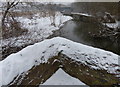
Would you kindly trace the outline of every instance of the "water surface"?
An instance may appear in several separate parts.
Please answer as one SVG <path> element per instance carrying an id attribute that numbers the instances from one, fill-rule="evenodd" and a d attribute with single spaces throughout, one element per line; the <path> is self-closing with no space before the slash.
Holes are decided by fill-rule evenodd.
<path id="1" fill-rule="evenodd" d="M 91 46 L 103 49 L 109 51 L 113 52 L 120 55 L 120 53 L 118 43 L 110 41 L 109 39 L 101 38 L 94 38 L 89 35 L 90 32 L 95 33 L 97 33 L 100 28 L 101 30 L 100 26 L 97 25 L 92 23 L 87 23 L 79 21 L 78 22 L 74 21 L 70 20 L 72 21 L 70 21 L 64 25 L 64 26 L 60 31 L 60 36 L 71 40 L 76 42 Z"/>

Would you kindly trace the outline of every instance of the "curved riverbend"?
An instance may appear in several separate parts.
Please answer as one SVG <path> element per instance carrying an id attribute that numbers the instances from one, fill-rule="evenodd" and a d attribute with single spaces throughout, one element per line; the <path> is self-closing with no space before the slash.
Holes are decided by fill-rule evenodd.
<path id="1" fill-rule="evenodd" d="M 111 51 L 119 55 L 120 55 L 120 50 L 119 52 L 120 46 L 119 48 L 118 43 L 110 41 L 109 39 L 101 38 L 96 38 L 90 37 L 89 33 L 91 32 L 92 33 L 98 33 L 98 30 L 102 28 L 96 24 L 91 23 L 87 23 L 79 21 L 78 22 L 74 21 L 70 20 L 72 21 L 67 22 L 61 29 L 59 35 L 60 36 L 71 40 L 77 42 L 87 45 L 88 45 L 99 48 L 106 50 Z"/>

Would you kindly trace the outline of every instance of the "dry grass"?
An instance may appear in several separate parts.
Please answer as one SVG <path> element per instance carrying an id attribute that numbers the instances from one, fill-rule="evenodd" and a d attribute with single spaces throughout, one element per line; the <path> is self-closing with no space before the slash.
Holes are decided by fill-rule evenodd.
<path id="1" fill-rule="evenodd" d="M 28 12 L 12 12 L 12 16 L 13 15 L 16 17 L 23 17 L 30 16 L 36 13 L 39 13 L 37 12 L 32 12 L 26 11 Z"/>
<path id="2" fill-rule="evenodd" d="M 54 16 L 50 13 L 55 13 L 55 11 L 51 11 L 45 10 L 46 11 L 41 11 L 37 10 L 39 11 L 33 11 L 19 12 L 11 12 L 11 14 L 15 17 L 29 17 L 27 18 L 32 17 L 34 16 L 32 15 L 39 14 L 40 17 L 45 17 Z"/>

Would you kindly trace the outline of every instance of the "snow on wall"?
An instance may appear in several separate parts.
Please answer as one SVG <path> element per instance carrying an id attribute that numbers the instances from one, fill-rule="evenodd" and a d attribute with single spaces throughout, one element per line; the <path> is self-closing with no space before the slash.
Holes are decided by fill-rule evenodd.
<path id="1" fill-rule="evenodd" d="M 39 65 L 41 63 L 46 63 L 48 59 L 54 56 L 58 55 L 58 53 L 62 51 L 62 53 L 63 53 L 73 60 L 78 61 L 95 69 L 101 69 L 106 70 L 110 73 L 119 73 L 115 71 L 118 69 L 118 58 L 119 56 L 111 52 L 110 52 L 100 49 L 88 46 L 78 43 L 68 40 L 64 38 L 58 37 L 54 37 L 56 38 L 45 40 L 43 41 L 27 47 L 17 53 L 13 54 L 12 54 L 2 61 L 0 61 L 0 77 L 3 77 L 1 78 L 0 79 L 0 86 L 5 85 L 6 85 L 11 82 L 14 78 L 15 77 L 20 74 L 29 70 L 35 65 Z M 86 64 L 89 63 L 91 64 Z"/>

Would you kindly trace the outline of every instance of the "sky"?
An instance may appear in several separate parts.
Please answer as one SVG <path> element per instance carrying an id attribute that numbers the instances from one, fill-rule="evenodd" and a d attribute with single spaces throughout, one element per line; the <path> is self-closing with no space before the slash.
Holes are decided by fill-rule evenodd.
<path id="1" fill-rule="evenodd" d="M 120 0 L 76 0 L 74 1 L 83 2 L 119 2 Z"/>
<path id="2" fill-rule="evenodd" d="M 41 1 L 41 2 L 45 1 L 43 2 L 52 2 L 50 1 L 57 2 L 116 2 L 120 1 L 120 0 L 19 0 L 22 1 L 26 1 L 24 2 L 28 1 L 31 2 L 29 1 L 36 2 Z M 1 2 L 10 1 L 15 1 L 13 0 L 0 0 Z"/>

